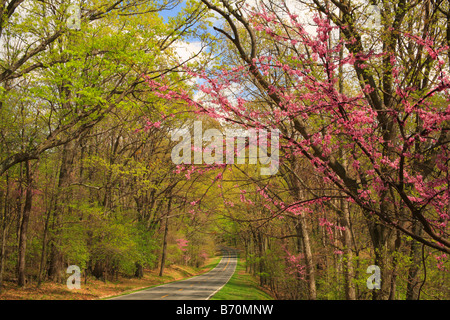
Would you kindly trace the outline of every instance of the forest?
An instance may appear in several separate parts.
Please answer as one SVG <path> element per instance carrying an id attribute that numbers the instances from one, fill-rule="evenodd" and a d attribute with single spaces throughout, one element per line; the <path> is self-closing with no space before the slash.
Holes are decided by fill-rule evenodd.
<path id="1" fill-rule="evenodd" d="M 202 267 L 221 245 L 238 248 L 247 272 L 257 277 L 260 286 L 278 300 L 446 300 L 450 298 L 450 226 L 450 3 L 446 0 L 160 0 L 0 0 L 0 295 L 8 283 L 20 288 L 51 283 L 66 283 L 68 266 L 78 265 L 84 278 L 114 281 L 123 278 L 141 278 L 149 270 L 158 270 L 161 276 L 168 265 Z M 369 288 L 368 280 L 374 267 L 379 271 L 379 288 Z"/>

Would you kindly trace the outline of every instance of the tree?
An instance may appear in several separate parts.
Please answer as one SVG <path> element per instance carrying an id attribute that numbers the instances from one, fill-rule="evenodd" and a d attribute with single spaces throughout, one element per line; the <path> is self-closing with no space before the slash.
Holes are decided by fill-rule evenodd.
<path id="1" fill-rule="evenodd" d="M 64 252 L 66 232 L 78 233 L 77 228 L 70 229 L 66 226 L 81 223 L 72 221 L 78 212 L 74 209 L 83 193 L 73 187 L 73 178 L 79 178 L 79 187 L 94 189 L 98 188 L 83 182 L 83 165 L 77 173 L 74 168 L 84 160 L 87 145 L 99 126 L 107 131 L 124 124 L 111 121 L 112 115 L 122 115 L 127 112 L 136 118 L 158 112 L 140 75 L 148 74 L 152 77 L 159 77 L 181 62 L 174 60 L 170 44 L 181 36 L 182 30 L 177 30 L 177 20 L 168 28 L 158 15 L 158 11 L 170 8 L 179 2 L 127 1 L 86 3 L 81 6 L 80 30 L 72 30 L 67 23 L 70 14 L 66 3 L 33 1 L 11 1 L 0 5 L 2 11 L 0 37 L 4 49 L 1 54 L 0 79 L 1 146 L 0 153 L 0 174 L 11 180 L 17 179 L 26 192 L 18 198 L 18 220 L 20 239 L 18 265 L 19 285 L 25 285 L 25 271 L 27 252 L 27 237 L 30 215 L 38 214 L 39 209 L 31 203 L 42 198 L 36 195 L 40 186 L 32 177 L 43 172 L 38 164 L 54 161 L 56 185 L 43 196 L 52 199 L 47 208 L 42 246 L 39 279 L 43 278 L 48 254 L 46 248 L 50 246 L 49 276 L 58 281 L 62 280 L 64 263 L 71 254 Z M 135 141 L 127 141 L 122 150 L 117 149 L 124 132 L 118 132 L 112 150 L 108 170 L 113 167 L 116 154 L 122 152 L 132 155 L 145 145 Z M 5 209 L 2 224 L 2 248 L 8 244 L 8 224 L 16 218 L 7 209 L 11 198 L 6 197 L 2 203 Z M 105 210 L 113 208 L 112 179 L 106 182 L 103 203 Z M 1 270 L 3 271 L 6 254 L 3 250 Z M 129 130 L 136 130 L 134 123 Z"/>

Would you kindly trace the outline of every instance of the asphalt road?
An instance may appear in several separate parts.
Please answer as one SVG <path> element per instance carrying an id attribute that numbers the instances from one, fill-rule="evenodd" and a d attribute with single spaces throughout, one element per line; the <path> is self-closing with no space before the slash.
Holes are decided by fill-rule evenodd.
<path id="1" fill-rule="evenodd" d="M 223 248 L 223 258 L 214 269 L 204 274 L 187 279 L 170 283 L 129 294 L 116 297 L 107 300 L 206 300 L 211 297 L 224 286 L 235 272 L 237 261 L 236 250 L 229 248 Z"/>

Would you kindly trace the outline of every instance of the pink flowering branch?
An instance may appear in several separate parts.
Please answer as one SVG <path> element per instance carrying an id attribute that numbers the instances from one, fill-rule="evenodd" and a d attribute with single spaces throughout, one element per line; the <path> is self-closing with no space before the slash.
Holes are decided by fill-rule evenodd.
<path id="1" fill-rule="evenodd" d="M 418 97 L 416 88 L 404 86 L 405 69 L 400 68 L 392 51 L 379 54 L 362 52 L 361 42 L 350 25 L 346 28 L 331 26 L 329 20 L 316 17 L 317 35 L 308 34 L 295 15 L 288 12 L 291 22 L 282 25 L 276 17 L 264 9 L 258 12 L 246 12 L 248 16 L 219 8 L 207 1 L 202 1 L 211 9 L 222 15 L 230 25 L 230 32 L 216 28 L 235 45 L 243 65 L 210 72 L 195 72 L 187 70 L 191 75 L 203 80 L 198 90 L 203 93 L 202 101 L 194 101 L 187 92 L 173 90 L 153 80 L 147 82 L 157 91 L 160 98 L 184 102 L 198 113 L 248 128 L 291 128 L 281 132 L 282 165 L 287 159 L 300 156 L 308 161 L 323 178 L 325 183 L 334 185 L 364 211 L 376 215 L 384 224 L 398 229 L 422 243 L 445 252 L 450 252 L 448 237 L 448 215 L 442 208 L 449 207 L 449 154 L 446 123 L 450 120 L 450 107 L 438 107 L 435 99 L 449 97 L 450 80 L 442 70 L 444 66 L 438 58 L 444 49 L 434 47 L 431 40 L 408 35 L 409 39 L 426 48 L 431 59 L 439 61 L 436 71 L 440 74 L 436 83 Z M 366 71 L 373 59 L 380 59 L 389 64 L 392 86 L 390 104 L 383 104 L 375 79 Z M 339 74 L 336 70 L 346 66 L 353 68 L 361 88 L 355 95 L 338 91 Z M 256 33 L 291 50 L 289 56 L 258 55 Z M 429 238 L 419 236 L 397 218 L 393 211 L 404 207 L 410 215 L 407 219 L 420 221 Z M 234 88 L 249 83 L 257 87 L 267 100 L 256 107 L 248 92 L 235 90 L 236 99 L 230 99 L 227 93 Z M 283 203 L 282 211 L 297 214 L 313 205 L 309 199 L 303 205 Z M 330 44 L 329 38 L 332 31 L 340 28 L 347 38 L 334 45 Z M 429 164 L 430 170 L 421 172 L 418 163 L 425 153 L 434 161 Z M 249 46 L 243 46 L 236 23 L 240 23 L 249 36 Z M 278 207 L 271 213 L 274 218 L 280 205 L 262 196 L 268 208 Z M 340 151 L 348 154 L 349 167 L 344 166 L 337 156 Z M 278 82 L 271 80 L 274 74 L 285 74 L 286 81 Z M 240 194 L 241 202 L 251 204 L 245 194 Z M 343 45 L 348 49 L 348 54 L 340 55 Z"/>

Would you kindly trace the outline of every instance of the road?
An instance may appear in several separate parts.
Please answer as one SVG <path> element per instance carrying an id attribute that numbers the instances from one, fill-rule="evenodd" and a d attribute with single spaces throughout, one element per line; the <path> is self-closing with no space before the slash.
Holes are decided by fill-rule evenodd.
<path id="1" fill-rule="evenodd" d="M 225 285 L 234 273 L 236 268 L 237 260 L 236 250 L 229 248 L 222 249 L 223 255 L 222 259 L 214 269 L 204 274 L 187 279 L 166 284 L 125 295 L 119 296 L 107 300 L 207 300 L 211 297 Z"/>

